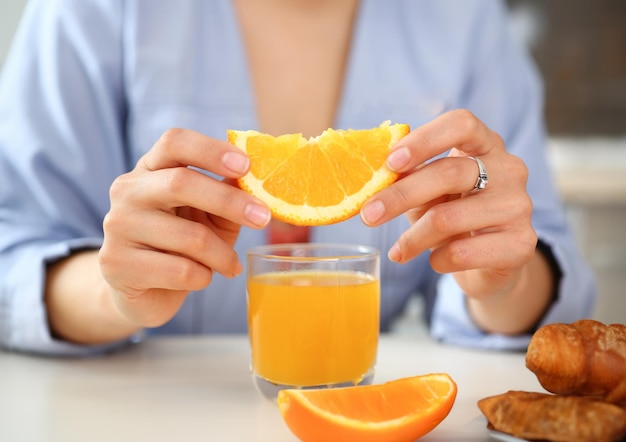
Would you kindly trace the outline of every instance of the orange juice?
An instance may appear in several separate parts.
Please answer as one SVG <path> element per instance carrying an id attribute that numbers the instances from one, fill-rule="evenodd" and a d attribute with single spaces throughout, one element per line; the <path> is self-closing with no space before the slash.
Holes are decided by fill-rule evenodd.
<path id="1" fill-rule="evenodd" d="M 361 272 L 308 270 L 304 271 L 276 272 L 254 275 L 248 281 L 248 321 L 252 352 L 252 363 L 255 375 L 276 384 L 295 386 L 315 386 L 349 382 L 357 384 L 375 366 L 379 327 L 379 281 L 372 276 Z"/>

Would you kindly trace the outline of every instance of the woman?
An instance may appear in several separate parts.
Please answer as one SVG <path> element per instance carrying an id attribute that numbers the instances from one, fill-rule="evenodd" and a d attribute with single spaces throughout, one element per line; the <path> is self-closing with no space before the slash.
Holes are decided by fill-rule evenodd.
<path id="1" fill-rule="evenodd" d="M 144 328 L 163 333 L 244 332 L 246 327 L 244 266 L 240 259 L 246 248 L 265 242 L 270 215 L 263 203 L 230 185 L 232 180 L 248 172 L 249 160 L 224 140 L 226 129 L 255 129 L 274 134 L 300 132 L 312 136 L 327 128 L 370 128 L 385 120 L 410 124 L 414 130 L 393 148 L 386 163 L 403 177 L 367 202 L 358 217 L 339 224 L 312 229 L 310 241 L 368 243 L 390 253 L 382 265 L 381 325 L 386 330 L 414 292 L 427 297 L 427 315 L 433 336 L 450 343 L 493 348 L 524 348 L 533 329 L 545 322 L 574 320 L 589 315 L 594 296 L 592 278 L 571 237 L 545 161 L 540 84 L 527 55 L 514 44 L 507 30 L 505 6 L 493 1 L 437 2 L 354 0 L 240 0 L 164 2 L 92 0 L 54 1 L 31 0 L 3 72 L 0 98 L 0 340 L 6 348 L 58 354 L 89 354 L 126 342 Z"/>

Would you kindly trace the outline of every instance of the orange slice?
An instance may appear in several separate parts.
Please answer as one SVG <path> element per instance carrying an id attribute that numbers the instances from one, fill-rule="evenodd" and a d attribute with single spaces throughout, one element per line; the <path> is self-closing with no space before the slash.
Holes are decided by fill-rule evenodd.
<path id="1" fill-rule="evenodd" d="M 277 402 L 283 419 L 292 432 L 302 441 L 355 441 L 364 442 L 413 441 L 434 429 L 448 414 L 456 398 L 457 386 L 448 374 L 437 373 L 400 379 L 383 384 L 330 389 L 299 390 L 293 389 L 279 391 Z"/>
<path id="2" fill-rule="evenodd" d="M 275 218 L 296 225 L 319 225 L 335 223 L 349 218 L 357 213 L 365 200 L 397 179 L 397 174 L 385 167 L 385 161 L 390 148 L 411 130 L 407 124 L 391 124 L 387 120 L 377 128 L 361 130 L 338 130 L 328 129 L 318 136 L 307 140 L 300 134 L 288 134 L 275 137 L 255 131 L 227 131 L 228 141 L 247 153 L 251 161 L 250 173 L 238 180 L 239 187 L 266 202 Z"/>

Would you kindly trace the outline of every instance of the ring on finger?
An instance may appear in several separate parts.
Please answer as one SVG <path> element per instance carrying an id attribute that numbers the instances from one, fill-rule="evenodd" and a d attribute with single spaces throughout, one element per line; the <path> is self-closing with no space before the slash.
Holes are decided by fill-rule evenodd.
<path id="1" fill-rule="evenodd" d="M 472 191 L 477 191 L 485 189 L 488 183 L 488 177 L 486 169 L 483 163 L 479 158 L 472 156 L 468 156 L 468 158 L 474 160 L 478 166 L 478 176 L 476 182 Z"/>

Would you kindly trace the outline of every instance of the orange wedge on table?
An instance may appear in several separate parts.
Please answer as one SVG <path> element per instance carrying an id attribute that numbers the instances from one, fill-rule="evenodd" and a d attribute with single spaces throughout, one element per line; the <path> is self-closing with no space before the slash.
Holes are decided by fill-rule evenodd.
<path id="1" fill-rule="evenodd" d="M 278 405 L 284 421 L 293 433 L 303 442 L 325 441 L 358 442 L 407 442 L 416 440 L 434 429 L 448 414 L 456 398 L 457 386 L 447 374 L 437 373 L 394 380 L 384 384 L 330 389 L 297 390 L 293 389 L 279 391 Z"/>
<path id="2" fill-rule="evenodd" d="M 410 130 L 408 125 L 385 122 L 376 128 L 361 130 L 338 130 L 328 129 L 318 136 L 307 139 L 300 134 L 289 134 L 276 137 L 251 130 L 245 131 L 227 130 L 228 141 L 247 153 L 251 161 L 250 173 L 238 180 L 240 187 L 265 202 L 271 210 L 275 218 L 295 225 L 318 225 L 329 224 L 345 220 L 356 214 L 365 200 L 397 179 L 397 174 L 385 167 L 385 161 L 390 148 Z"/>

